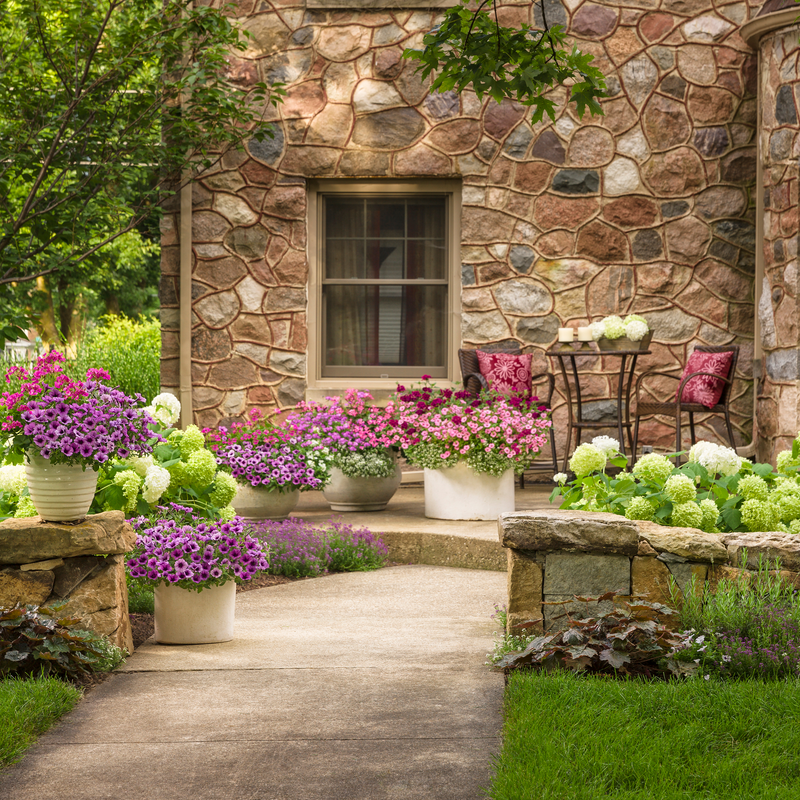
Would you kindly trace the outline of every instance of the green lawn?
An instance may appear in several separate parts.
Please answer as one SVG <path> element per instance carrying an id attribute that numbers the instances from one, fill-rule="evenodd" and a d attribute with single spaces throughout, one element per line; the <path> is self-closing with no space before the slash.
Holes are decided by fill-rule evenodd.
<path id="1" fill-rule="evenodd" d="M 81 696 L 81 692 L 74 687 L 54 677 L 21 678 L 9 677 L 0 680 L 0 769 L 19 760 L 27 748 L 62 715 L 73 708 Z"/>
<path id="2" fill-rule="evenodd" d="M 506 694 L 504 742 L 489 795 L 494 800 L 700 800 L 796 800 L 800 795 L 800 680 L 767 683 L 758 681 L 725 682 L 701 680 L 664 682 L 622 681 L 564 673 L 517 672 L 511 675 Z"/>

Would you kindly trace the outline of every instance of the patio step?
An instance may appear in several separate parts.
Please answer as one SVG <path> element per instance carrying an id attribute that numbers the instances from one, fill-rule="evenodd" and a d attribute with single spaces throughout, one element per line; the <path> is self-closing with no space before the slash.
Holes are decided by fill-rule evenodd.
<path id="1" fill-rule="evenodd" d="M 403 484 L 383 512 L 352 512 L 339 515 L 331 511 L 321 492 L 302 492 L 300 502 L 292 515 L 322 525 L 333 516 L 340 516 L 348 523 L 357 528 L 364 527 L 379 534 L 388 547 L 390 561 L 403 564 L 420 564 L 461 568 L 506 571 L 506 554 L 499 541 L 497 523 L 493 521 L 454 521 L 429 519 L 424 516 L 424 499 L 422 486 Z M 516 492 L 516 507 L 518 511 L 551 508 L 548 500 L 551 486 L 530 486 Z"/>

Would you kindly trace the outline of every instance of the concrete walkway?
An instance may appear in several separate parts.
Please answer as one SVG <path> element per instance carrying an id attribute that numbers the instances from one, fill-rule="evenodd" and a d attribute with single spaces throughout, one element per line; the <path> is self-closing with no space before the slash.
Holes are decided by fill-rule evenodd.
<path id="1" fill-rule="evenodd" d="M 97 688 L 32 748 L 22 762 L 0 775 L 0 797 L 10 800 L 364 800 L 479 800 L 490 779 L 491 757 L 499 748 L 503 678 L 483 665 L 497 626 L 490 618 L 494 604 L 506 601 L 504 572 L 415 565 L 388 568 L 370 573 L 341 574 L 238 594 L 236 638 L 230 643 L 189 647 L 145 644 L 129 659 L 123 669 Z"/>

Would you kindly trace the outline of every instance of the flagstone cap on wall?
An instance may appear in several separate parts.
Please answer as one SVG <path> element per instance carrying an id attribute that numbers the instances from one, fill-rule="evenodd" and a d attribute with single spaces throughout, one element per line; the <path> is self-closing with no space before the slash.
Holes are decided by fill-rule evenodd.
<path id="1" fill-rule="evenodd" d="M 712 534 L 689 528 L 662 526 L 652 522 L 630 520 L 618 515 L 601 512 L 545 510 L 501 514 L 498 521 L 499 536 L 502 546 L 520 551 L 543 552 L 561 551 L 572 553 L 633 555 L 657 555 L 663 561 L 740 565 L 743 551 L 747 550 L 747 564 L 750 569 L 757 569 L 759 557 L 772 562 L 779 558 L 783 569 L 800 572 L 800 537 L 779 532 L 759 532 Z"/>
<path id="2" fill-rule="evenodd" d="M 55 558 L 69 558 L 80 556 L 123 554 L 132 550 L 135 544 L 136 534 L 126 522 L 122 511 L 111 511 L 91 516 L 76 526 L 42 521 L 40 517 L 11 519 L 0 522 L 0 564 L 24 564 Z"/>

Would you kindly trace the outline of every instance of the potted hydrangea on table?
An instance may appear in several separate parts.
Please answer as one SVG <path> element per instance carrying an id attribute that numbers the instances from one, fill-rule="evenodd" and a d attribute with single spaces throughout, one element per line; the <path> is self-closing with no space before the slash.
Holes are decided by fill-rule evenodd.
<path id="1" fill-rule="evenodd" d="M 401 474 L 395 448 L 386 446 L 380 439 L 381 432 L 386 428 L 392 411 L 370 403 L 374 398 L 367 392 L 348 389 L 343 396 L 326 397 L 324 402 L 306 401 L 298 404 L 297 410 L 287 418 L 286 425 L 301 438 L 321 441 L 332 453 L 331 481 L 323 488 L 323 495 L 335 512 L 382 511 L 400 486 Z"/>
<path id="2" fill-rule="evenodd" d="M 393 401 L 381 438 L 386 445 L 399 447 L 410 463 L 424 468 L 425 512 L 427 517 L 442 519 L 481 520 L 495 519 L 498 514 L 515 510 L 514 491 L 514 472 L 520 473 L 529 467 L 547 441 L 547 430 L 551 425 L 546 408 L 538 404 L 538 398 L 502 394 L 485 390 L 477 398 L 469 392 L 433 387 L 423 375 L 424 384 L 407 390 L 400 385 Z"/>
<path id="3" fill-rule="evenodd" d="M 85 518 L 93 499 L 97 483 L 97 470 L 110 459 L 127 457 L 134 453 L 149 454 L 157 440 L 150 428 L 154 421 L 144 408 L 144 399 L 140 394 L 133 398 L 108 385 L 109 375 L 103 370 L 89 369 L 85 380 L 74 381 L 65 374 L 62 354 L 54 351 L 39 358 L 32 368 L 15 365 L 5 371 L 6 390 L 0 397 L 0 426 L 5 440 L 0 448 L 8 464 L 25 464 L 28 489 L 32 503 L 42 518 L 51 521 L 73 521 Z"/>
<path id="4" fill-rule="evenodd" d="M 647 350 L 652 337 L 652 332 L 645 318 L 639 315 L 632 314 L 622 318 L 616 315 L 609 316 L 593 323 L 589 326 L 593 339 L 597 342 L 599 350 Z"/>
<path id="5" fill-rule="evenodd" d="M 267 555 L 260 540 L 251 534 L 244 521 L 236 517 L 229 521 L 204 519 L 192 514 L 193 509 L 175 504 L 160 507 L 155 514 L 134 519 L 132 524 L 137 533 L 136 545 L 127 562 L 131 581 L 155 586 L 155 637 L 158 642 L 168 644 L 196 644 L 231 641 L 234 632 L 236 580 L 250 580 L 256 573 L 269 569 Z"/>
<path id="6" fill-rule="evenodd" d="M 234 423 L 230 428 L 221 426 L 216 430 L 205 429 L 209 446 L 214 453 L 218 467 L 229 472 L 238 484 L 233 506 L 237 514 L 248 519 L 285 519 L 297 505 L 299 492 L 322 488 L 330 478 L 331 453 L 319 439 L 298 436 L 296 432 L 276 425 L 262 415 L 258 409 L 251 409 L 247 423 Z"/>

